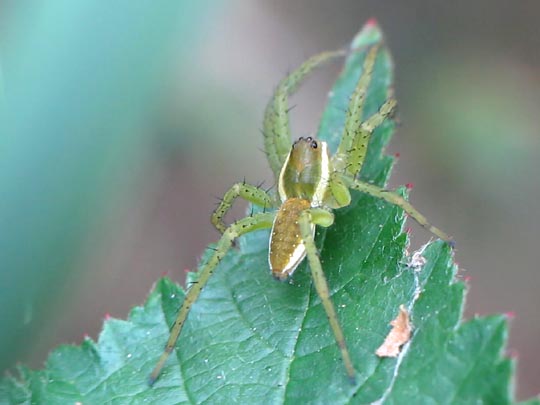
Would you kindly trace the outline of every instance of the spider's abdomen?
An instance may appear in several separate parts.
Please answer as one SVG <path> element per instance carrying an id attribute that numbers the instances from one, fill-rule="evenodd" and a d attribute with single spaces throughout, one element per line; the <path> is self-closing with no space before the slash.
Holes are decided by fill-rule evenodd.
<path id="1" fill-rule="evenodd" d="M 306 254 L 305 248 L 301 236 L 298 221 L 301 213 L 310 207 L 310 201 L 305 199 L 295 198 L 291 198 L 284 201 L 275 217 L 270 238 L 269 247 L 269 263 L 273 276 L 281 280 L 287 279 L 294 271 Z M 316 226 L 312 226 L 314 232 Z"/>

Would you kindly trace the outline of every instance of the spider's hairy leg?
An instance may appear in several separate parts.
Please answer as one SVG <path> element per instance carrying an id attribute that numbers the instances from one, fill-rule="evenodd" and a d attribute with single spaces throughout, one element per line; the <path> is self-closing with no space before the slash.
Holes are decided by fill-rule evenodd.
<path id="1" fill-rule="evenodd" d="M 288 97 L 296 91 L 306 76 L 317 67 L 323 63 L 332 59 L 346 55 L 346 51 L 342 50 L 321 53 L 312 57 L 305 62 L 297 69 L 282 80 L 276 89 L 272 98 L 268 104 L 265 111 L 263 124 L 264 144 L 265 150 L 272 170 L 276 179 L 278 179 L 280 171 L 290 150 L 291 142 L 288 111 L 289 113 Z"/>
<path id="2" fill-rule="evenodd" d="M 149 378 L 149 383 L 151 387 L 157 379 L 163 367 L 171 352 L 173 351 L 191 307 L 197 299 L 206 284 L 221 260 L 232 246 L 234 240 L 241 235 L 257 230 L 271 228 L 273 223 L 274 213 L 260 213 L 239 220 L 228 227 L 217 244 L 216 250 L 200 272 L 197 282 L 192 284 L 187 293 L 173 325 L 164 351 L 158 361 Z"/>
<path id="3" fill-rule="evenodd" d="M 394 98 L 390 98 L 382 105 L 378 112 L 369 117 L 368 119 L 361 123 L 356 132 L 355 139 L 351 148 L 347 153 L 345 173 L 351 177 L 356 178 L 360 172 L 365 159 L 370 138 L 374 130 L 385 121 L 388 117 L 392 116 L 395 111 L 396 105 L 396 101 Z"/>
<path id="4" fill-rule="evenodd" d="M 353 180 L 349 186 L 353 189 L 363 192 L 370 195 L 384 200 L 401 208 L 411 217 L 415 220 L 423 227 L 441 239 L 449 243 L 453 247 L 455 243 L 451 237 L 438 228 L 430 224 L 424 215 L 423 215 L 417 210 L 403 197 L 392 191 L 383 189 L 375 185 Z"/>
<path id="5" fill-rule="evenodd" d="M 272 208 L 276 204 L 273 198 L 264 190 L 260 188 L 243 182 L 240 182 L 233 185 L 224 195 L 220 203 L 211 216 L 211 223 L 217 228 L 220 233 L 224 233 L 226 229 L 223 219 L 232 206 L 236 198 L 240 197 L 250 202 L 263 208 Z"/>
<path id="6" fill-rule="evenodd" d="M 302 212 L 299 219 L 299 225 L 315 287 L 323 305 L 336 341 L 340 350 L 343 361 L 348 375 L 353 384 L 355 380 L 355 372 L 336 311 L 329 293 L 328 283 L 324 274 L 312 233 L 311 228 L 312 223 L 322 226 L 327 227 L 333 223 L 334 217 L 332 213 L 322 208 L 311 208 Z"/>
<path id="7" fill-rule="evenodd" d="M 346 114 L 344 127 L 340 143 L 336 152 L 333 158 L 333 165 L 336 170 L 343 171 L 347 165 L 347 159 L 348 153 L 352 148 L 358 135 L 358 131 L 360 127 L 366 97 L 368 89 L 372 76 L 376 58 L 379 50 L 379 45 L 374 45 L 368 51 L 364 61 L 362 72 L 355 89 L 351 96 Z"/>

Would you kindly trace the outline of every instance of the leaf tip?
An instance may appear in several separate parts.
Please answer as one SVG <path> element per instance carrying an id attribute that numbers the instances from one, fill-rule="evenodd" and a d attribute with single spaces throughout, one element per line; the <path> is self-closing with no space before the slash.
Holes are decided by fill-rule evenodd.
<path id="1" fill-rule="evenodd" d="M 511 348 L 507 350 L 507 355 L 510 359 L 515 361 L 518 360 L 519 356 L 519 353 L 517 349 Z"/>
<path id="2" fill-rule="evenodd" d="M 369 27 L 378 26 L 378 22 L 376 18 L 374 17 L 372 17 L 368 19 L 364 26 L 364 27 L 368 28 Z"/>
<path id="3" fill-rule="evenodd" d="M 370 18 L 364 25 L 358 34 L 356 35 L 351 44 L 351 49 L 355 49 L 381 42 L 383 36 L 378 23 L 375 18 Z"/>
<path id="4" fill-rule="evenodd" d="M 163 291 L 171 288 L 171 284 L 173 284 L 172 280 L 167 276 L 164 276 L 157 280 L 153 289 L 154 290 L 158 292 L 163 292 Z"/>
<path id="5" fill-rule="evenodd" d="M 516 314 L 514 311 L 508 311 L 504 313 L 504 314 L 507 319 L 507 320 L 511 320 L 515 318 Z"/>

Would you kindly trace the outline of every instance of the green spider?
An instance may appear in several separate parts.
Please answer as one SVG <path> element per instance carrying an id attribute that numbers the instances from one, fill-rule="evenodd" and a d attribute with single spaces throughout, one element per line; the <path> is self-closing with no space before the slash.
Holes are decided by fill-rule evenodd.
<path id="1" fill-rule="evenodd" d="M 345 51 L 327 52 L 316 55 L 306 61 L 295 71 L 281 81 L 266 109 L 263 127 L 265 151 L 277 183 L 277 196 L 245 182 L 237 183 L 228 190 L 212 216 L 212 223 L 222 234 L 214 253 L 200 272 L 198 282 L 191 285 L 173 325 L 164 351 L 151 374 L 149 380 L 151 385 L 156 381 L 165 362 L 175 346 L 190 310 L 221 260 L 233 245 L 236 238 L 247 233 L 262 229 L 272 229 L 269 244 L 269 265 L 273 276 L 279 280 L 287 280 L 306 256 L 310 267 L 314 284 L 327 315 L 349 378 L 354 382 L 355 372 L 341 327 L 333 304 L 314 240 L 315 226 L 330 227 L 335 219 L 332 210 L 348 206 L 351 201 L 350 189 L 357 190 L 397 205 L 424 227 L 443 240 L 453 243 L 450 237 L 442 231 L 428 223 L 427 219 L 400 195 L 357 179 L 365 158 L 370 137 L 376 127 L 393 114 L 396 104 L 395 99 L 390 97 L 375 114 L 361 122 L 363 107 L 380 45 L 375 45 L 368 49 L 364 62 L 362 74 L 350 99 L 341 141 L 335 154 L 330 157 L 326 142 L 319 141 L 311 137 L 301 137 L 291 145 L 288 112 L 288 97 L 297 90 L 302 81 L 315 67 L 328 60 L 345 55 Z M 238 196 L 269 211 L 251 215 L 235 222 L 227 227 L 222 220 Z"/>

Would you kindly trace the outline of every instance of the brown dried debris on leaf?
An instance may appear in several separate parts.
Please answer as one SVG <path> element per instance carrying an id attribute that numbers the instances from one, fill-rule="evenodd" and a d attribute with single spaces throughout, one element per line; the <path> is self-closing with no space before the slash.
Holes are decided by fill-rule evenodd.
<path id="1" fill-rule="evenodd" d="M 380 357 L 396 357 L 399 355 L 401 346 L 408 342 L 410 339 L 412 328 L 410 321 L 408 312 L 404 305 L 401 305 L 399 309 L 399 313 L 397 317 L 389 323 L 392 327 L 383 344 L 377 349 L 376 354 Z"/>

